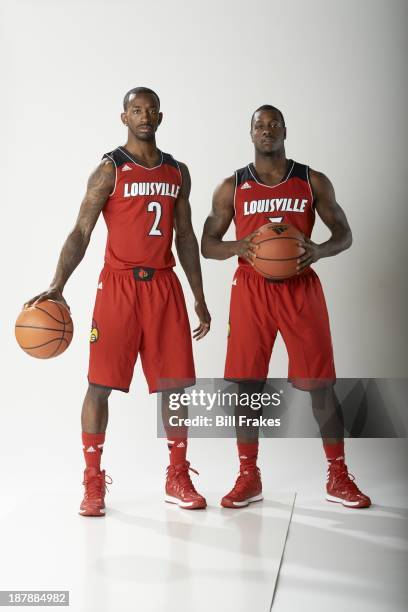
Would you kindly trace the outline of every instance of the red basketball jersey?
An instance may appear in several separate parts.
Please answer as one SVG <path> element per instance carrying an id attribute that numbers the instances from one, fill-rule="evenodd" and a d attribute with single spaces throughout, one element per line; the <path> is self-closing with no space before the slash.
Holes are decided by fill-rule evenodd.
<path id="1" fill-rule="evenodd" d="M 313 194 L 310 183 L 308 166 L 299 163 L 289 159 L 289 168 L 286 175 L 279 184 L 272 186 L 262 183 L 252 163 L 245 167 L 235 172 L 236 182 L 234 200 L 236 235 L 237 241 L 254 232 L 263 225 L 270 222 L 287 223 L 295 227 L 310 238 L 315 219 L 314 202 Z M 244 259 L 239 258 L 240 265 L 250 265 Z"/>
<path id="2" fill-rule="evenodd" d="M 172 250 L 174 219 L 174 206 L 182 185 L 182 175 L 177 161 L 169 154 L 161 153 L 161 162 L 151 169 L 143 166 L 123 147 L 118 147 L 113 151 L 105 154 L 102 158 L 112 160 L 116 169 L 116 181 L 113 191 L 103 209 L 103 215 L 107 226 L 108 232 L 105 254 L 105 262 L 110 266 L 117 269 L 127 269 L 139 266 L 144 266 L 159 269 L 174 267 L 175 261 Z"/>

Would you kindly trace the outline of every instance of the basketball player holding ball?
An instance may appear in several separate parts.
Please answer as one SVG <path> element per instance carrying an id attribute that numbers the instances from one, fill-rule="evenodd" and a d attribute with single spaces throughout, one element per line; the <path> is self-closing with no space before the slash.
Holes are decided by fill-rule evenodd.
<path id="1" fill-rule="evenodd" d="M 232 282 L 225 378 L 239 383 L 239 394 L 261 393 L 267 376 L 272 349 L 278 330 L 283 337 L 289 356 L 289 379 L 294 386 L 311 394 L 313 414 L 318 422 L 328 463 L 327 500 L 352 508 L 370 507 L 370 499 L 359 490 L 345 463 L 343 414 L 333 388 L 336 378 L 328 315 L 321 285 L 318 276 L 310 266 L 321 258 L 333 256 L 349 248 L 352 242 L 352 234 L 343 210 L 336 201 L 333 186 L 326 176 L 286 157 L 285 148 L 286 130 L 284 118 L 280 110 L 270 105 L 263 105 L 254 112 L 251 121 L 251 137 L 255 150 L 255 161 L 222 182 L 214 193 L 212 211 L 205 223 L 202 240 L 203 257 L 222 260 L 238 255 L 238 267 Z M 290 278 L 277 280 L 264 277 L 255 270 L 258 230 L 267 223 L 290 224 L 305 236 L 299 239 L 301 250 L 297 264 L 297 273 Z M 239 508 L 262 499 L 261 475 L 257 465 L 259 428 L 236 426 L 240 471 L 235 486 L 221 501 L 224 507 Z M 331 232 L 331 238 L 322 244 L 314 243 L 311 238 L 316 212 Z M 222 241 L 233 219 L 236 227 L 236 241 Z M 236 411 L 237 416 L 249 410 L 238 405 Z"/>
<path id="2" fill-rule="evenodd" d="M 28 301 L 27 306 L 49 299 L 66 304 L 62 293 L 67 281 L 84 256 L 94 227 L 102 211 L 108 231 L 104 266 L 99 277 L 90 337 L 89 383 L 82 409 L 82 438 L 86 467 L 84 474 L 85 495 L 80 507 L 80 514 L 87 516 L 103 516 L 105 512 L 104 500 L 106 485 L 105 470 L 101 470 L 101 460 L 108 418 L 108 398 L 113 388 L 128 393 L 136 360 L 139 353 L 150 393 L 162 391 L 163 421 L 168 434 L 170 458 L 166 482 L 166 500 L 188 509 L 205 508 L 206 500 L 195 489 L 189 475 L 190 465 L 186 459 L 187 431 L 181 428 L 169 430 L 169 393 L 195 384 L 195 378 L 190 327 L 181 285 L 173 269 L 175 260 L 171 250 L 174 230 L 177 252 L 195 298 L 195 309 L 200 322 L 192 336 L 198 341 L 209 332 L 210 318 L 204 298 L 198 246 L 192 225 L 189 198 L 191 182 L 187 167 L 156 147 L 155 133 L 162 120 L 159 97 L 149 88 L 137 87 L 125 94 L 121 119 L 127 130 L 127 142 L 103 156 L 101 163 L 91 176 L 78 218 L 62 249 L 54 278 L 49 289 Z"/>

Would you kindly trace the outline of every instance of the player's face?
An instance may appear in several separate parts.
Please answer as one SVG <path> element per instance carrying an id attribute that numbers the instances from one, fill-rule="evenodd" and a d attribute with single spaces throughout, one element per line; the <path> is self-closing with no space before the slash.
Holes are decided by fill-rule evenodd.
<path id="1" fill-rule="evenodd" d="M 251 128 L 251 138 L 257 152 L 261 153 L 266 155 L 280 150 L 283 146 L 284 141 L 286 137 L 286 129 L 283 123 L 281 116 L 277 111 L 263 110 L 264 111 L 259 111 L 254 115 Z"/>
<path id="2" fill-rule="evenodd" d="M 141 93 L 130 98 L 127 109 L 121 115 L 123 123 L 129 127 L 129 129 L 137 139 L 147 141 L 154 139 L 155 133 L 162 120 L 162 114 L 159 110 L 158 102 L 153 94 Z"/>

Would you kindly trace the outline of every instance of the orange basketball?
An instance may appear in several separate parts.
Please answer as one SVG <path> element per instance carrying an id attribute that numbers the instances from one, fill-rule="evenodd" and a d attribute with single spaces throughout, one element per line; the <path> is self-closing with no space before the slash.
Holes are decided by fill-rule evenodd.
<path id="1" fill-rule="evenodd" d="M 73 334 L 73 323 L 69 312 L 67 308 L 59 302 L 51 300 L 45 300 L 34 306 L 23 309 L 17 319 L 15 326 L 15 334 L 18 344 L 25 352 L 34 357 L 42 359 L 46 359 L 57 356 L 64 352 L 68 347 L 71 342 Z"/>
<path id="2" fill-rule="evenodd" d="M 259 228 L 260 235 L 254 237 L 252 241 L 259 245 L 254 262 L 254 269 L 264 277 L 274 280 L 279 280 L 289 278 L 296 274 L 297 260 L 305 251 L 298 243 L 299 239 L 303 239 L 304 235 L 298 230 L 289 224 L 279 223 L 269 223 Z"/>

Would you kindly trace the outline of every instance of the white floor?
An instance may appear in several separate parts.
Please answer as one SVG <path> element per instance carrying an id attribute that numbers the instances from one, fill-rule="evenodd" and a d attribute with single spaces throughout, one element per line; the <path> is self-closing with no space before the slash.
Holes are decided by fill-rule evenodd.
<path id="1" fill-rule="evenodd" d="M 406 581 L 408 564 L 408 510 L 400 507 L 388 505 L 374 506 L 367 510 L 349 511 L 335 504 L 325 505 L 317 500 L 297 496 L 296 503 L 273 606 L 273 611 L 282 612 L 305 610 L 339 612 L 343 610 L 350 612 L 366 610 L 372 612 L 401 612 L 407 610 L 408 602 Z"/>
<path id="2" fill-rule="evenodd" d="M 239 512 L 218 507 L 219 495 L 209 495 L 210 508 L 205 511 L 183 511 L 150 495 L 142 501 L 111 494 L 106 518 L 87 518 L 77 515 L 72 509 L 73 491 L 59 491 L 58 496 L 42 495 L 40 499 L 33 496 L 17 506 L 9 507 L 9 512 L 3 517 L 1 538 L 4 566 L 1 573 L 2 589 L 58 589 L 70 591 L 70 609 L 83 612 L 142 610 L 146 612 L 165 610 L 172 612 L 219 610 L 268 610 L 279 568 L 294 502 L 294 494 L 281 494 Z"/>
<path id="3" fill-rule="evenodd" d="M 401 612 L 407 608 L 407 498 L 406 471 L 407 445 L 405 440 L 347 440 L 349 465 L 357 476 L 359 485 L 372 496 L 375 505 L 368 510 L 349 510 L 325 501 L 323 492 L 325 469 L 320 440 L 262 440 L 260 458 L 266 500 L 239 511 L 220 509 L 219 498 L 231 486 L 235 476 L 234 440 L 191 440 L 191 463 L 200 469 L 200 477 L 194 477 L 197 488 L 207 496 L 209 507 L 206 511 L 183 511 L 162 501 L 164 440 L 150 440 L 152 462 L 132 462 L 139 449 L 127 449 L 122 456 L 106 446 L 105 467 L 114 480 L 107 495 L 108 512 L 105 518 L 87 519 L 76 514 L 82 491 L 78 470 L 81 459 L 79 452 L 74 465 L 57 455 L 51 464 L 48 453 L 32 455 L 32 462 L 10 463 L 5 474 L 0 516 L 0 590 L 57 589 L 70 591 L 70 609 L 76 612 L 109 612 L 137 610 L 143 612 L 224 610 L 266 612 L 284 612 L 303 610 L 338 612 L 342 611 Z"/>

